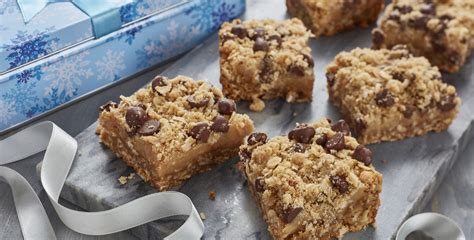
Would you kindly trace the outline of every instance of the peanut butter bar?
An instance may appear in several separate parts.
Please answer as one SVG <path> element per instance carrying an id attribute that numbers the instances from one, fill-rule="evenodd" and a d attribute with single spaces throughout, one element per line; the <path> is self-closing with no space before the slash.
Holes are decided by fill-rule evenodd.
<path id="1" fill-rule="evenodd" d="M 458 113 L 461 101 L 454 87 L 442 82 L 440 73 L 437 67 L 432 67 L 425 57 L 415 57 L 411 55 L 405 46 L 396 46 L 390 50 L 355 49 L 350 52 L 343 52 L 337 55 L 334 61 L 327 68 L 327 87 L 330 99 L 340 110 L 343 116 L 348 122 L 359 142 L 366 144 L 384 141 L 392 141 L 425 134 L 430 131 L 440 132 L 447 129 Z"/>
<path id="2" fill-rule="evenodd" d="M 432 64 L 437 66 L 442 70 L 449 72 L 456 72 L 462 67 L 474 46 L 474 1 L 458 0 L 394 0 L 386 9 L 378 28 L 373 30 L 372 34 L 373 48 L 390 48 L 398 44 L 403 44 L 407 45 L 410 51 L 416 55 L 426 57 Z"/>
<path id="3" fill-rule="evenodd" d="M 304 102 L 311 101 L 314 77 L 313 69 L 314 64 L 310 49 L 307 44 L 308 40 L 312 35 L 298 19 L 293 19 L 281 21 L 269 20 L 251 20 L 243 22 L 237 19 L 223 24 L 219 32 L 220 71 L 221 71 L 220 81 L 223 86 L 224 95 L 235 100 L 246 100 L 251 101 L 250 109 L 254 111 L 262 111 L 265 105 L 262 99 L 272 99 L 283 97 L 289 102 Z"/>
<path id="4" fill-rule="evenodd" d="M 130 97 L 121 96 L 121 102 L 117 104 L 109 102 L 102 106 L 97 131 L 103 143 L 128 165 L 132 167 L 144 180 L 150 183 L 159 190 L 166 190 L 181 183 L 195 174 L 209 170 L 213 166 L 229 159 L 238 154 L 239 147 L 243 142 L 245 137 L 253 131 L 253 123 L 247 115 L 235 113 L 236 107 L 233 101 L 224 97 L 221 91 L 203 80 L 196 81 L 184 76 L 178 76 L 172 80 L 158 75 L 147 87 L 139 90 Z"/>
<path id="5" fill-rule="evenodd" d="M 366 147 L 357 143 L 355 139 L 351 137 L 348 125 L 342 120 L 331 125 L 330 120 L 323 119 L 318 122 L 310 124 L 300 124 L 286 136 L 278 136 L 268 140 L 265 133 L 253 133 L 248 137 L 247 144 L 241 147 L 240 155 L 250 191 L 254 197 L 268 225 L 268 230 L 275 239 L 321 239 L 328 240 L 341 237 L 347 232 L 359 231 L 374 223 L 380 203 L 379 195 L 382 189 L 382 175 L 375 170 L 372 165 L 372 152 Z"/>
<path id="6" fill-rule="evenodd" d="M 358 26 L 366 27 L 376 21 L 379 14 L 383 8 L 384 4 L 384 0 L 298 0 L 286 0 L 286 3 L 289 14 L 302 20 L 307 27 L 318 37 L 322 35 L 329 36 L 345 30 L 348 30 Z"/>

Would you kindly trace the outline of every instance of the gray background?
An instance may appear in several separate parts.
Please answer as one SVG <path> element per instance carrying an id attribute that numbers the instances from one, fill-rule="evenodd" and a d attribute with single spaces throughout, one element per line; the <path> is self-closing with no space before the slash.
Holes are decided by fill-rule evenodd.
<path id="1" fill-rule="evenodd" d="M 474 152 L 474 141 L 471 141 L 467 147 L 465 152 L 451 170 L 443 183 L 427 206 L 425 211 L 437 211 L 447 215 L 462 225 L 468 239 L 474 238 L 474 175 L 474 164 L 472 160 Z M 111 99 L 116 99 L 120 94 L 129 95 L 165 68 L 161 67 L 139 75 L 125 82 L 112 87 L 104 91 L 100 91 L 86 98 L 36 121 L 49 120 L 53 121 L 72 135 L 76 135 L 87 127 L 97 119 L 97 108 L 104 102 Z M 30 182 L 37 191 L 47 210 L 59 239 L 97 239 L 94 237 L 81 235 L 68 230 L 58 219 L 40 186 L 35 171 L 35 164 L 41 160 L 42 155 L 37 155 L 29 159 L 9 166 L 23 174 Z M 0 239 L 21 239 L 21 234 L 10 191 L 5 184 L 0 184 L 0 208 L 0 222 L 4 223 L 0 231 Z M 121 233 L 100 237 L 100 239 L 129 239 L 134 237 L 126 233 Z M 263 14 L 273 15 L 272 9 L 258 8 Z M 470 69 L 470 78 L 472 81 L 472 57 L 465 67 Z M 253 7 L 257 6 L 253 1 L 249 1 L 249 11 L 257 11 Z M 327 42 L 332 40 L 326 39 L 321 39 Z M 346 41 L 351 42 L 350 37 Z M 347 34 L 342 36 L 351 37 Z M 315 66 L 321 68 L 324 66 Z"/>

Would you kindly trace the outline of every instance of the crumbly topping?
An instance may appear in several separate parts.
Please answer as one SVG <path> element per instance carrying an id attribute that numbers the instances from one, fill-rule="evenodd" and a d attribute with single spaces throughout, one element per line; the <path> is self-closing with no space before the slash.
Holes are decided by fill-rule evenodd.
<path id="1" fill-rule="evenodd" d="M 358 26 L 366 27 L 375 21 L 378 15 L 383 8 L 384 4 L 384 0 L 369 0 L 365 1 L 343 0 L 333 0 L 329 1 L 325 0 L 287 0 L 286 3 L 289 13 L 293 16 L 300 18 L 305 24 L 317 37 L 324 35 L 328 36 Z"/>
<path id="2" fill-rule="evenodd" d="M 404 46 L 397 46 L 391 50 L 354 49 L 350 52 L 343 52 L 337 55 L 334 61 L 327 68 L 328 91 L 331 99 L 342 111 L 344 116 L 348 118 L 356 133 L 373 126 L 378 126 L 379 128 L 396 126 L 395 122 L 402 124 L 403 119 L 414 119 L 414 115 L 432 120 L 433 124 L 437 122 L 443 122 L 447 119 L 453 119 L 459 108 L 460 100 L 453 86 L 443 83 L 438 68 L 431 66 L 426 57 L 413 57 Z M 425 124 L 428 128 L 417 127 L 425 131 L 434 130 L 440 128 L 429 129 L 433 126 Z M 382 134 L 389 134 L 387 131 Z M 441 119 L 436 119 L 437 115 Z"/>
<path id="3" fill-rule="evenodd" d="M 422 55 L 426 57 L 434 64 L 444 70 L 451 72 L 455 72 L 464 64 L 465 58 L 469 55 L 470 51 L 474 46 L 474 2 L 470 1 L 456 0 L 443 1 L 439 0 L 428 1 L 420 0 L 394 0 L 386 9 L 381 21 L 380 28 L 373 31 L 373 46 L 376 48 L 385 47 L 389 48 L 396 44 L 408 44 L 411 51 L 417 55 Z"/>
<path id="4" fill-rule="evenodd" d="M 311 50 L 307 44 L 308 40 L 312 35 L 298 19 L 291 19 L 282 21 L 270 20 L 255 20 L 243 21 L 237 19 L 231 22 L 224 23 L 219 32 L 220 45 L 221 81 L 225 95 L 236 100 L 252 100 L 251 110 L 260 111 L 266 106 L 260 99 L 268 99 L 283 97 L 291 101 L 308 101 L 311 97 L 313 78 L 313 70 L 314 62 L 311 56 Z M 295 80 L 291 85 L 289 79 Z"/>
<path id="5" fill-rule="evenodd" d="M 371 164 L 372 156 L 369 149 L 361 145 L 342 128 L 336 124 L 331 125 L 327 118 L 312 124 L 300 124 L 286 136 L 278 136 L 269 140 L 257 133 L 250 135 L 247 144 L 241 147 L 240 155 L 244 165 L 249 184 L 262 208 L 270 229 L 275 238 L 280 239 L 290 236 L 295 239 L 306 236 L 339 237 L 349 229 L 359 229 L 374 221 L 375 215 L 379 204 L 378 195 L 381 190 L 381 174 L 374 170 Z M 352 211 L 353 216 L 360 217 L 355 221 L 345 220 L 344 211 Z M 357 156 L 356 150 L 359 146 L 371 154 L 364 154 Z M 346 209 L 352 204 L 351 210 Z M 370 161 L 364 162 L 368 157 Z M 361 198 L 360 194 L 366 195 Z"/>
<path id="6" fill-rule="evenodd" d="M 162 148 L 162 155 L 189 151 L 191 147 L 200 143 L 213 143 L 217 141 L 220 134 L 227 132 L 232 118 L 236 118 L 234 102 L 225 98 L 220 90 L 203 80 L 196 81 L 184 76 L 178 76 L 172 80 L 159 76 L 145 88 L 139 90 L 130 97 L 121 96 L 121 102 L 115 107 L 108 107 L 106 111 L 102 111 L 101 115 L 115 115 L 129 133 L 130 138 L 140 138 L 145 142 L 150 143 L 158 148 Z M 227 110 L 221 107 L 231 105 Z"/>

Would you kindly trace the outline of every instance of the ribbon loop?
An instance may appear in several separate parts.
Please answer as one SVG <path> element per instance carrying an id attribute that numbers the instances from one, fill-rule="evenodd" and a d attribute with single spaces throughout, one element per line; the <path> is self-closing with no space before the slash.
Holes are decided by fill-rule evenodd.
<path id="1" fill-rule="evenodd" d="M 41 171 L 41 182 L 57 214 L 67 227 L 79 233 L 91 235 L 103 235 L 117 232 L 141 225 L 148 222 L 175 215 L 185 215 L 189 216 L 183 225 L 164 239 L 170 240 L 183 239 L 198 239 L 203 235 L 204 227 L 199 215 L 192 202 L 186 195 L 178 192 L 164 192 L 151 194 L 112 209 L 98 212 L 85 212 L 69 209 L 59 204 L 59 196 L 77 151 L 77 141 L 52 122 L 42 122 L 5 139 L 0 142 L 0 165 L 14 162 L 39 152 L 46 150 Z M 19 173 L 9 168 L 0 166 L 0 179 L 10 185 L 18 215 L 19 220 L 24 239 L 57 239 L 45 211 L 40 201 L 31 186 Z"/>
<path id="2" fill-rule="evenodd" d="M 95 37 L 98 38 L 121 28 L 122 23 L 119 8 L 122 5 L 131 3 L 133 0 L 103 0 L 99 1 L 95 0 L 17 0 L 21 12 L 25 23 L 27 23 L 43 9 L 49 4 L 60 2 L 70 2 L 76 6 L 79 9 L 89 16 Z"/>

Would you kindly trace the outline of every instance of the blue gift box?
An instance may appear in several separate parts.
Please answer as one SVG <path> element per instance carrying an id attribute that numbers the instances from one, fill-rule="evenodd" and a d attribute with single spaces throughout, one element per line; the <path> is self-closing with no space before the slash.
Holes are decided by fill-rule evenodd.
<path id="1" fill-rule="evenodd" d="M 245 0 L 115 0 L 117 5 L 115 10 L 119 13 L 121 23 L 118 29 L 106 34 L 97 34 L 94 19 L 71 2 L 60 2 L 48 4 L 29 21 L 24 20 L 25 15 L 16 0 L 0 0 L 0 132 L 8 128 L 40 115 L 96 89 L 126 78 L 138 72 L 185 52 L 201 42 L 219 27 L 222 22 L 235 18 L 245 10 Z"/>

